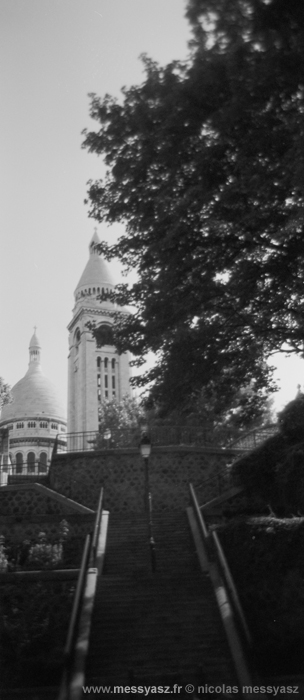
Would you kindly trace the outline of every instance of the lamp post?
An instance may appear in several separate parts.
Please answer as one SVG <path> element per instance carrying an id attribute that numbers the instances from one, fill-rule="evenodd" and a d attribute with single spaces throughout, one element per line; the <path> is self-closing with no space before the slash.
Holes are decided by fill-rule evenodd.
<path id="1" fill-rule="evenodd" d="M 151 453 L 151 442 L 147 434 L 144 433 L 140 442 L 140 453 L 144 461 L 145 476 L 144 499 L 144 507 L 147 514 L 148 522 L 148 530 L 151 559 L 152 571 L 154 572 L 156 569 L 155 542 L 153 535 L 152 503 L 152 497 L 150 488 L 149 469 L 149 457 Z"/>

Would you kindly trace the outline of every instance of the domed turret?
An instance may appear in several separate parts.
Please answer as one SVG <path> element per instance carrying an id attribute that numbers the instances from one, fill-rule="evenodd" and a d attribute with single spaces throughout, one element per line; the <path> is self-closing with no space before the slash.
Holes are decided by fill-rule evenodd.
<path id="1" fill-rule="evenodd" d="M 91 302 L 101 303 L 95 299 L 99 295 L 104 291 L 110 291 L 115 288 L 114 282 L 108 267 L 96 249 L 96 247 L 100 242 L 97 232 L 95 230 L 89 245 L 89 259 L 74 292 L 76 304 Z M 113 308 L 113 304 L 111 302 L 107 301 L 102 303 L 108 308 Z"/>
<path id="2" fill-rule="evenodd" d="M 52 450 L 57 433 L 66 433 L 66 425 L 65 412 L 57 393 L 56 389 L 50 380 L 43 374 L 40 363 L 41 357 L 41 347 L 35 331 L 30 341 L 29 348 L 29 365 L 25 376 L 14 385 L 11 391 L 12 399 L 11 403 L 4 405 L 0 419 L 0 430 L 9 445 L 9 456 L 14 469 L 21 473 L 25 472 L 45 471 L 50 461 Z"/>
<path id="3" fill-rule="evenodd" d="M 0 425 L 4 421 L 16 419 L 17 420 L 31 416 L 40 417 L 48 416 L 49 418 L 64 419 L 65 413 L 62 405 L 57 395 L 56 389 L 50 380 L 43 374 L 40 363 L 41 355 L 41 346 L 35 332 L 31 339 L 29 347 L 29 366 L 26 375 L 14 385 L 11 391 L 12 397 L 12 402 L 5 405 L 2 411 Z"/>

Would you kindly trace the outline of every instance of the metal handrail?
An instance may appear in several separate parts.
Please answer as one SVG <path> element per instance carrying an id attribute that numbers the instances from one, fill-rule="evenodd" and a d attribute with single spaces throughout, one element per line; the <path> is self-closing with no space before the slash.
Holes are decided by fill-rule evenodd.
<path id="1" fill-rule="evenodd" d="M 239 597 L 235 583 L 222 546 L 219 540 L 217 533 L 213 530 L 211 534 L 221 571 L 224 576 L 230 595 L 234 608 L 237 613 L 238 619 L 248 644 L 252 647 L 252 639 L 242 606 Z"/>
<path id="2" fill-rule="evenodd" d="M 103 486 L 100 492 L 93 533 L 86 536 L 82 557 L 81 565 L 78 578 L 66 642 L 64 650 L 64 655 L 62 679 L 59 695 L 59 700 L 68 700 L 69 694 L 68 688 L 70 683 L 73 660 L 73 656 L 78 627 L 82 606 L 87 574 L 89 569 L 94 568 L 96 563 L 97 545 L 103 510 Z"/>
<path id="3" fill-rule="evenodd" d="M 230 464 L 225 464 L 222 468 L 218 468 L 216 472 L 209 476 L 203 479 L 196 487 L 196 491 L 200 489 L 213 483 L 216 484 L 219 495 L 221 495 L 225 489 L 226 490 L 229 485 L 229 480 L 231 483 L 231 477 L 230 473 L 231 471 Z"/>
<path id="4" fill-rule="evenodd" d="M 209 534 L 207 526 L 204 518 L 198 503 L 193 486 L 190 482 L 189 486 L 192 502 L 198 521 L 200 525 L 201 531 L 203 535 L 205 542 L 206 543 L 207 543 L 209 538 Z"/>
<path id="5" fill-rule="evenodd" d="M 99 499 L 98 504 L 96 515 L 94 528 L 91 547 L 90 566 L 94 567 L 96 562 L 96 558 L 97 544 L 100 526 L 102 516 L 103 498 L 104 491 L 103 486 L 100 491 Z"/>
<path id="6" fill-rule="evenodd" d="M 206 447 L 231 448 L 231 430 L 225 430 L 219 435 L 213 427 L 207 424 L 203 424 L 198 426 L 180 425 L 149 425 L 149 434 L 154 446 L 186 446 L 186 445 Z M 111 438 L 105 437 L 106 430 L 99 430 L 84 432 L 65 433 L 62 441 L 62 434 L 58 434 L 57 454 L 64 452 L 76 452 L 91 451 L 103 449 L 111 449 L 119 447 L 137 448 L 142 432 L 142 428 L 139 426 L 132 428 L 110 428 Z"/>
<path id="7" fill-rule="evenodd" d="M 152 504 L 152 496 L 151 492 L 149 492 L 148 497 L 148 517 L 149 521 L 148 526 L 149 524 L 149 542 L 151 558 L 151 563 L 152 571 L 155 572 L 156 570 L 156 545 L 153 533 L 153 527 Z"/>
<path id="8" fill-rule="evenodd" d="M 228 640 L 230 651 L 233 659 L 238 680 L 241 688 L 244 686 L 252 685 L 252 679 L 245 653 L 244 652 L 244 642 L 243 637 L 238 630 L 240 623 L 238 619 L 235 620 L 235 608 L 233 604 L 230 588 L 227 584 L 226 577 L 223 578 L 218 562 L 214 562 L 210 548 L 210 544 L 214 542 L 214 538 L 210 538 L 209 532 L 197 500 L 193 486 L 190 483 L 190 493 L 196 516 L 198 520 L 204 544 L 206 551 L 204 556 L 207 557 L 208 570 L 216 597 L 223 624 Z M 209 559 L 208 548 L 211 555 Z"/>
<path id="9" fill-rule="evenodd" d="M 252 646 L 252 639 L 242 606 L 241 605 L 236 586 L 223 549 L 216 532 L 213 529 L 210 533 L 202 512 L 203 506 L 200 507 L 192 484 L 189 484 L 191 497 L 195 512 L 197 516 L 206 545 L 207 544 L 214 543 L 213 544 L 221 572 L 224 577 L 229 593 L 230 598 L 237 616 L 239 624 L 249 646 Z"/>
<path id="10" fill-rule="evenodd" d="M 73 651 L 79 617 L 82 601 L 86 575 L 89 561 L 91 541 L 91 536 L 89 533 L 86 537 L 78 579 L 74 598 L 72 611 L 64 651 L 63 670 L 61 688 L 60 686 L 59 700 L 65 700 L 67 697 L 66 693 L 68 686 L 71 671 Z"/>
<path id="11" fill-rule="evenodd" d="M 32 464 L 23 463 L 21 471 L 20 469 L 20 465 L 18 465 L 14 462 L 7 465 L 0 465 L 0 486 L 5 486 L 9 484 L 9 477 L 17 478 L 22 480 L 27 478 L 31 478 L 47 476 L 49 472 L 50 465 L 48 462 L 47 464 L 43 463 L 39 460 L 35 460 Z"/>
<path id="12" fill-rule="evenodd" d="M 273 436 L 279 432 L 279 427 L 278 423 L 269 423 L 269 424 L 262 426 L 259 428 L 255 428 L 243 434 L 239 435 L 236 439 L 231 442 L 230 447 L 233 449 L 252 449 L 256 447 L 263 442 L 269 437 Z"/>

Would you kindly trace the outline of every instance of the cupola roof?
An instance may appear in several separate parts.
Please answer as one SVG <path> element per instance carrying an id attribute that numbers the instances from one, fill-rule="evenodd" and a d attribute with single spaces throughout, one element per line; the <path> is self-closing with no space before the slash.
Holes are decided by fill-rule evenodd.
<path id="1" fill-rule="evenodd" d="M 46 377 L 42 371 L 40 361 L 40 344 L 35 331 L 31 339 L 29 347 L 29 366 L 26 375 L 14 385 L 11 391 L 12 398 L 12 402 L 4 405 L 2 409 L 1 418 L 1 424 L 8 421 L 31 417 L 57 418 L 59 420 L 65 420 L 65 412 L 57 393 L 56 389 L 50 380 Z"/>
<path id="2" fill-rule="evenodd" d="M 36 334 L 36 326 L 34 329 L 34 333 L 31 338 L 29 346 L 29 348 L 41 348 L 40 343 Z"/>
<path id="3" fill-rule="evenodd" d="M 95 246 L 100 242 L 96 229 L 89 244 L 89 250 L 90 254 L 89 259 L 79 281 L 75 290 L 75 298 L 79 291 L 84 291 L 87 289 L 95 287 L 105 288 L 114 287 L 114 282 L 108 267 L 105 262 L 96 250 Z"/>

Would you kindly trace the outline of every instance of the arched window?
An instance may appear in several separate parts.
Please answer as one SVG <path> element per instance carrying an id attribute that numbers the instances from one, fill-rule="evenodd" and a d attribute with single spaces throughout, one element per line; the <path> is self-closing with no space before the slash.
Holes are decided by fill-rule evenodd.
<path id="1" fill-rule="evenodd" d="M 109 361 L 108 363 L 108 358 L 105 358 L 104 361 L 104 396 L 106 399 L 109 398 L 109 388 L 108 371 L 108 367 Z"/>
<path id="2" fill-rule="evenodd" d="M 35 470 L 35 453 L 33 452 L 29 452 L 27 456 L 27 467 L 28 473 L 33 473 Z"/>
<path id="3" fill-rule="evenodd" d="M 97 329 L 96 330 L 96 343 L 98 348 L 103 346 L 106 345 L 112 345 L 114 344 L 113 333 L 111 326 L 107 324 L 103 324 Z"/>
<path id="4" fill-rule="evenodd" d="M 19 451 L 16 455 L 16 473 L 22 473 L 23 469 L 23 454 L 20 452 Z"/>
<path id="5" fill-rule="evenodd" d="M 100 368 L 101 366 L 101 358 L 99 357 L 97 357 L 97 368 Z"/>
<path id="6" fill-rule="evenodd" d="M 81 341 L 81 332 L 79 328 L 77 328 L 74 334 L 74 339 L 75 351 L 77 355 L 79 350 L 79 345 Z"/>
<path id="7" fill-rule="evenodd" d="M 36 422 L 32 421 L 29 421 L 27 425 L 28 425 L 28 428 L 35 428 L 36 426 Z"/>
<path id="8" fill-rule="evenodd" d="M 116 366 L 116 361 L 114 357 L 111 361 L 112 374 L 111 381 L 112 397 L 115 398 L 116 394 L 116 372 L 115 374 Z"/>
<path id="9" fill-rule="evenodd" d="M 39 458 L 39 471 L 46 472 L 47 470 L 47 453 L 45 452 L 41 452 Z"/>

